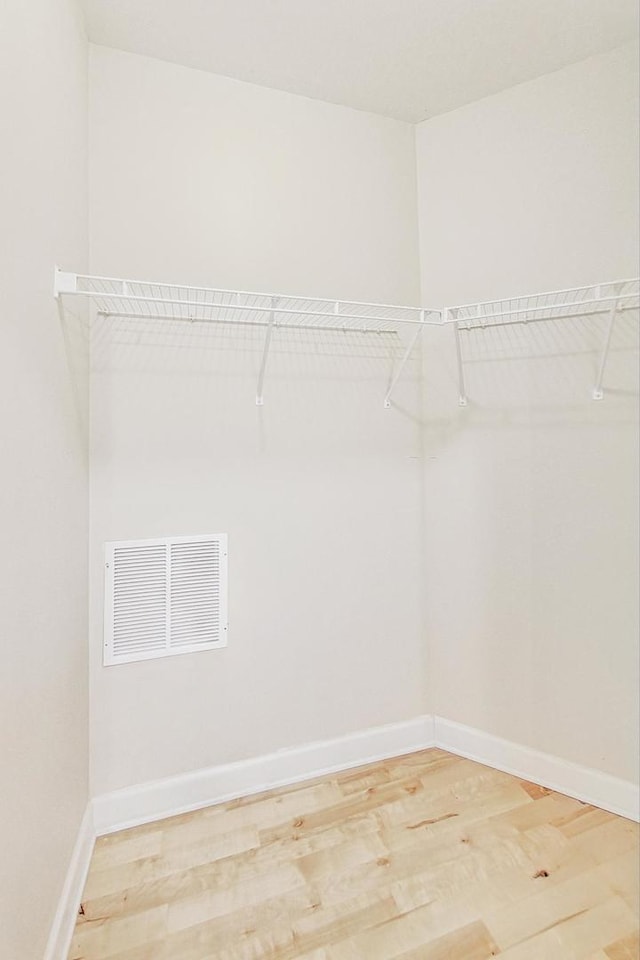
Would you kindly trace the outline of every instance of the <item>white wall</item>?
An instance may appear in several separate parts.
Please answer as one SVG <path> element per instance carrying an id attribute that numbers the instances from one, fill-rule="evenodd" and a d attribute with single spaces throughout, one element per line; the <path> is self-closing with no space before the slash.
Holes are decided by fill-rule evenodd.
<path id="1" fill-rule="evenodd" d="M 426 710 L 421 601 L 421 484 L 418 363 L 410 367 L 394 410 L 382 409 L 391 360 L 386 338 L 278 333 L 269 362 L 263 409 L 253 402 L 263 334 L 137 323 L 97 321 L 92 354 L 91 611 L 92 787 L 94 793 L 415 716 Z M 91 54 L 91 269 L 97 273 L 244 288 L 411 303 L 419 298 L 414 133 L 409 125 L 95 46 Z M 230 557 L 230 628 L 228 649 L 116 667 L 102 668 L 102 545 L 105 540 L 227 531 Z"/>
<path id="2" fill-rule="evenodd" d="M 590 401 L 603 323 L 586 321 L 464 335 L 470 407 L 458 408 L 454 346 L 450 332 L 425 349 L 425 584 L 435 710 L 449 718 L 631 780 L 637 777 L 638 750 L 637 555 L 637 316 L 618 320 L 606 382 L 606 402 Z M 629 46 L 583 62 L 420 125 L 417 137 L 423 299 L 429 303 L 461 303 L 638 275 L 637 53 Z"/>
<path id="3" fill-rule="evenodd" d="M 3 341 L 0 353 L 0 463 L 0 518 L 3 546 L 0 559 L 0 953 L 3 958 L 38 958 L 42 953 L 87 798 L 88 763 L 87 586 L 88 482 L 86 439 L 87 400 L 81 324 L 73 317 L 62 329 L 53 297 L 53 268 L 57 261 L 74 269 L 84 268 L 87 248 L 87 48 L 80 12 L 74 0 L 10 0 L 3 4 L 0 37 L 0 114 L 3 139 L 0 155 L 0 300 Z"/>

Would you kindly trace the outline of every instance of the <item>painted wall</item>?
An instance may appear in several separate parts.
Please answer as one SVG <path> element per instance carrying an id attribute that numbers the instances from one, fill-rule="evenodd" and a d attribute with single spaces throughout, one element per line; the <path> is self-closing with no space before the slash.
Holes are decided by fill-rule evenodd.
<path id="1" fill-rule="evenodd" d="M 91 611 L 92 788 L 95 793 L 420 715 L 426 710 L 421 598 L 419 363 L 411 364 L 392 411 L 381 406 L 393 360 L 401 347 L 387 337 L 278 332 L 269 358 L 263 408 L 254 403 L 264 333 L 142 322 L 97 320 L 92 349 Z M 90 207 L 92 272 L 209 285 L 409 303 L 419 300 L 414 130 L 409 125 L 95 46 L 91 54 Z M 230 631 L 226 650 L 102 668 L 102 544 L 108 540 L 212 532 L 229 533 Z"/>
<path id="2" fill-rule="evenodd" d="M 3 4 L 0 37 L 0 118 L 4 134 L 0 160 L 0 299 L 3 342 L 0 354 L 0 461 L 2 465 L 0 512 L 3 546 L 0 563 L 0 953 L 3 959 L 41 957 L 86 802 L 88 790 L 87 547 L 88 517 L 86 328 L 76 314 L 62 327 L 53 297 L 53 269 L 57 261 L 71 269 L 84 268 L 87 249 L 87 47 L 79 8 L 73 0 L 10 0 Z"/>
<path id="3" fill-rule="evenodd" d="M 569 321 L 462 335 L 470 406 L 458 407 L 454 341 L 450 330 L 424 351 L 425 400 L 425 585 L 435 711 L 449 718 L 628 779 L 637 778 L 638 746 L 637 314 L 617 320 L 602 404 L 590 400 L 604 328 L 602 320 Z M 629 46 L 583 62 L 420 125 L 417 137 L 423 299 L 429 303 L 461 303 L 638 275 L 637 52 Z"/>

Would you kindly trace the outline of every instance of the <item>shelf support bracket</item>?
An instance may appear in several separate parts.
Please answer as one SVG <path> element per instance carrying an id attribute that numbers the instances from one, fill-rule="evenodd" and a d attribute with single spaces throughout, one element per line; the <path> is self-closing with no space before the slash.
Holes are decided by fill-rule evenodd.
<path id="1" fill-rule="evenodd" d="M 596 401 L 603 400 L 604 396 L 603 386 L 604 374 L 609 353 L 612 335 L 619 303 L 617 298 L 613 304 L 610 313 L 601 354 L 596 382 L 592 392 L 592 398 Z"/>
<path id="2" fill-rule="evenodd" d="M 62 271 L 56 265 L 54 272 L 54 297 L 60 301 L 60 295 L 66 293 L 77 293 L 77 275 L 72 273 Z"/>
<path id="3" fill-rule="evenodd" d="M 458 402 L 460 407 L 466 407 L 468 404 L 468 398 L 466 392 L 466 388 L 463 363 L 459 323 L 455 322 L 454 328 L 456 348 L 457 366 L 458 377 L 459 397 Z M 446 317 L 447 311 L 444 312 Z"/>
<path id="4" fill-rule="evenodd" d="M 421 310 L 420 319 L 420 323 L 414 336 L 407 347 L 397 370 L 390 383 L 384 399 L 384 408 L 391 408 L 391 395 L 400 377 L 405 366 L 409 359 L 424 328 L 424 310 Z"/>
<path id="5" fill-rule="evenodd" d="M 67 293 L 77 293 L 77 275 L 62 271 L 56 266 L 54 270 L 54 295 L 57 305 L 59 319 L 62 326 L 64 326 L 65 318 L 65 311 L 62 294 Z"/>
<path id="6" fill-rule="evenodd" d="M 263 390 L 265 373 L 275 319 L 275 308 L 277 305 L 278 299 L 274 297 L 271 301 L 272 309 L 269 316 L 260 369 L 258 379 L 255 405 L 260 406 L 264 405 Z"/>

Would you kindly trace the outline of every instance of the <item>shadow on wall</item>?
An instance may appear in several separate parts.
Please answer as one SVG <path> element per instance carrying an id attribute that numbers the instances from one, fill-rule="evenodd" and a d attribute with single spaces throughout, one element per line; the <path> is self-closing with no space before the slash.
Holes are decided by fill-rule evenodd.
<path id="1" fill-rule="evenodd" d="M 99 316 L 93 320 L 91 336 L 92 428 L 103 436 L 117 438 L 137 432 L 140 436 L 163 433 L 175 456 L 194 454 L 197 433 L 204 445 L 200 452 L 218 456 L 270 451 L 291 454 L 362 456 L 419 455 L 420 353 L 417 347 L 394 390 L 392 410 L 384 410 L 384 397 L 404 355 L 408 341 L 396 333 L 274 329 L 264 369 L 264 406 L 256 406 L 265 342 L 265 328 L 172 320 L 107 318 Z"/>
<path id="2" fill-rule="evenodd" d="M 638 310 L 621 313 L 614 327 L 604 381 L 605 401 L 594 402 L 590 395 L 597 376 L 606 324 L 602 317 L 576 317 L 531 324 L 515 324 L 460 331 L 465 387 L 470 404 L 464 409 L 457 404 L 459 386 L 453 328 L 427 328 L 422 336 L 424 385 L 421 381 L 419 345 L 409 360 L 394 391 L 392 421 L 402 420 L 440 432 L 440 438 L 481 423 L 516 427 L 525 423 L 630 422 L 635 416 L 635 406 L 624 401 L 638 396 Z M 219 412 L 235 402 L 250 410 L 254 406 L 265 341 L 265 329 L 183 321 L 95 317 L 89 334 L 88 311 L 76 302 L 65 308 L 63 330 L 81 430 L 87 435 L 88 357 L 90 343 L 92 375 L 110 395 L 126 379 L 129 403 L 139 394 L 175 395 L 176 407 L 192 401 Z M 368 405 L 389 422 L 390 412 L 382 410 L 382 401 L 406 350 L 407 340 L 395 334 L 275 329 L 264 370 L 265 407 L 256 412 L 265 417 L 270 406 L 296 408 L 310 431 L 321 424 L 320 407 L 327 407 L 335 415 L 338 410 L 346 422 L 358 418 L 357 409 Z"/>
<path id="3" fill-rule="evenodd" d="M 623 401 L 638 397 L 638 358 L 639 336 L 638 310 L 630 310 L 618 316 L 613 330 L 603 382 L 604 401 L 594 401 L 592 397 L 606 336 L 607 320 L 602 317 L 574 317 L 529 324 L 511 324 L 460 331 L 460 338 L 464 386 L 469 405 L 465 408 L 458 407 L 459 380 L 453 330 L 436 331 L 430 349 L 424 354 L 425 418 L 428 426 L 435 427 L 461 423 L 470 425 L 476 422 L 518 426 L 525 422 L 590 422 L 599 418 L 628 422 L 635 418 L 635 405 Z"/>
<path id="4" fill-rule="evenodd" d="M 112 319 L 98 317 L 94 322 L 91 340 L 92 368 L 93 373 L 115 370 L 238 379 L 248 377 L 258 377 L 263 360 L 266 336 L 266 329 L 210 323 L 140 319 Z M 405 351 L 405 343 L 398 334 L 387 332 L 364 333 L 353 331 L 296 330 L 279 328 L 274 330 L 269 346 L 265 369 L 266 382 L 329 381 L 337 384 L 376 384 L 383 396 Z M 419 377 L 419 355 L 418 350 L 403 372 L 405 380 L 415 383 Z"/>
<path id="5" fill-rule="evenodd" d="M 88 306 L 77 299 L 73 304 L 65 305 L 64 312 L 59 313 L 59 320 L 64 342 L 70 382 L 72 386 L 77 420 L 83 443 L 83 448 L 87 448 L 89 433 L 90 348 L 90 332 L 88 319 L 89 313 Z"/>

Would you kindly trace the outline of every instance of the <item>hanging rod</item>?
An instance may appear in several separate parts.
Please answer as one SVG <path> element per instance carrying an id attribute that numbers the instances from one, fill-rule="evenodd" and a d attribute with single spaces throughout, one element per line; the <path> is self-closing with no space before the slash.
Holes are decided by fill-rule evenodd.
<path id="1" fill-rule="evenodd" d="M 536 317 L 517 317 L 513 319 L 498 320 L 497 322 L 485 322 L 486 318 L 482 318 L 480 322 L 472 323 L 468 321 L 448 321 L 455 323 L 460 332 L 464 332 L 480 330 L 486 331 L 490 329 L 506 327 L 516 325 L 529 325 L 537 323 L 591 317 L 610 313 L 610 308 L 605 307 L 588 311 L 580 310 L 573 313 L 559 313 L 552 316 Z M 622 304 L 618 307 L 620 311 L 637 309 L 637 305 L 633 304 Z M 495 314 L 491 317 L 499 315 Z"/>
<path id="2" fill-rule="evenodd" d="M 266 328 L 271 326 L 275 329 L 309 330 L 361 334 L 396 337 L 398 332 L 393 329 L 358 327 L 351 328 L 344 325 L 310 324 L 299 324 L 275 320 L 271 322 L 269 318 L 256 320 L 219 317 L 205 320 L 200 320 L 191 316 L 179 316 L 158 313 L 147 314 L 120 312 L 116 314 L 97 310 L 97 315 L 105 318 L 114 317 L 128 319 L 149 319 L 188 323 L 202 322 L 236 326 L 244 326 Z"/>

